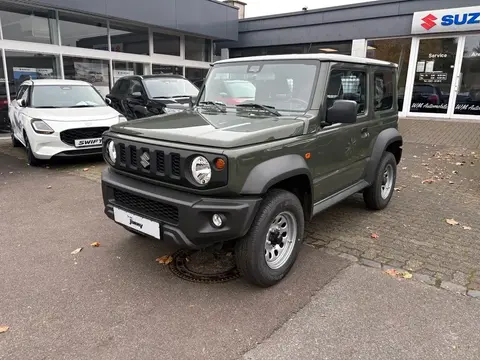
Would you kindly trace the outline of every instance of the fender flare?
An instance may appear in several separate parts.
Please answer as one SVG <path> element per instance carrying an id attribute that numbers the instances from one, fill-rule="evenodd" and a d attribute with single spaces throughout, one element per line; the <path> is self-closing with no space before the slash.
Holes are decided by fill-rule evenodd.
<path id="1" fill-rule="evenodd" d="M 242 188 L 241 193 L 243 195 L 257 195 L 266 193 L 269 188 L 277 183 L 297 175 L 305 175 L 309 178 L 310 187 L 312 187 L 312 181 L 309 168 L 304 158 L 297 154 L 290 154 L 267 160 L 255 166 L 249 174 Z"/>
<path id="2" fill-rule="evenodd" d="M 376 173 L 381 159 L 385 151 L 389 145 L 395 142 L 400 141 L 403 146 L 403 139 L 399 131 L 395 128 L 390 128 L 382 131 L 377 137 L 374 144 L 371 156 L 367 165 L 366 170 L 365 178 L 368 183 L 372 184 L 375 178 Z"/>

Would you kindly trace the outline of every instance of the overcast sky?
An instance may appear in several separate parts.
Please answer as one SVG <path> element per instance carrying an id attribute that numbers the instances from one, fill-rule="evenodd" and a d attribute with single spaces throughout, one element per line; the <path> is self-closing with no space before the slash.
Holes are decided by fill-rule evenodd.
<path id="1" fill-rule="evenodd" d="M 373 0 L 241 0 L 247 3 L 246 10 L 246 17 L 252 17 L 297 11 L 301 11 L 304 6 L 308 7 L 308 9 L 315 9 L 328 7 L 345 5 L 355 3 L 367 2 Z"/>

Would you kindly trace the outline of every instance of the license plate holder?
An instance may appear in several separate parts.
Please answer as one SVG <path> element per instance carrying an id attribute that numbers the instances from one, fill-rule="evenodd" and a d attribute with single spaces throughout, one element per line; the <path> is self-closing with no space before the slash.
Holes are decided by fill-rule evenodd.
<path id="1" fill-rule="evenodd" d="M 79 148 L 84 147 L 94 147 L 92 146 L 98 147 L 102 146 L 102 138 L 89 138 L 87 139 L 80 139 L 74 140 L 75 147 Z"/>
<path id="2" fill-rule="evenodd" d="M 131 229 L 153 237 L 159 239 L 160 239 L 160 223 L 145 218 L 140 216 L 118 208 L 114 206 L 114 220 L 118 223 L 123 225 Z"/>

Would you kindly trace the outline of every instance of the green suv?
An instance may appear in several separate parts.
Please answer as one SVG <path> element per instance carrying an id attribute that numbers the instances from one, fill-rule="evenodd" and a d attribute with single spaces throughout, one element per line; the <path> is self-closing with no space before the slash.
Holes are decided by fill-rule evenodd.
<path id="1" fill-rule="evenodd" d="M 393 194 L 397 169 L 402 153 L 402 137 L 398 130 L 397 79 L 397 65 L 382 61 L 339 55 L 303 54 L 242 58 L 217 61 L 211 68 L 195 104 L 183 112 L 131 121 L 113 126 L 103 135 L 103 152 L 108 165 L 102 175 L 102 188 L 106 215 L 132 232 L 175 243 L 183 247 L 199 249 L 234 242 L 237 267 L 249 282 L 264 287 L 276 284 L 289 272 L 301 247 L 306 222 L 321 211 L 356 193 L 362 193 L 367 207 L 376 210 L 385 209 Z M 224 92 L 225 83 L 233 80 L 246 81 L 256 88 L 247 98 L 234 98 Z"/>

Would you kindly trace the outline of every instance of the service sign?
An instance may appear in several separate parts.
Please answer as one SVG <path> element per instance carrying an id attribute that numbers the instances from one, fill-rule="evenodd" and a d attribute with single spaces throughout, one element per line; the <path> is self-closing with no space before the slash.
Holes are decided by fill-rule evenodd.
<path id="1" fill-rule="evenodd" d="M 424 34 L 448 32 L 476 31 L 480 30 L 480 6 L 475 6 L 473 7 L 467 7 L 452 9 L 426 11 L 414 13 L 413 17 L 411 33 L 414 34 Z"/>

